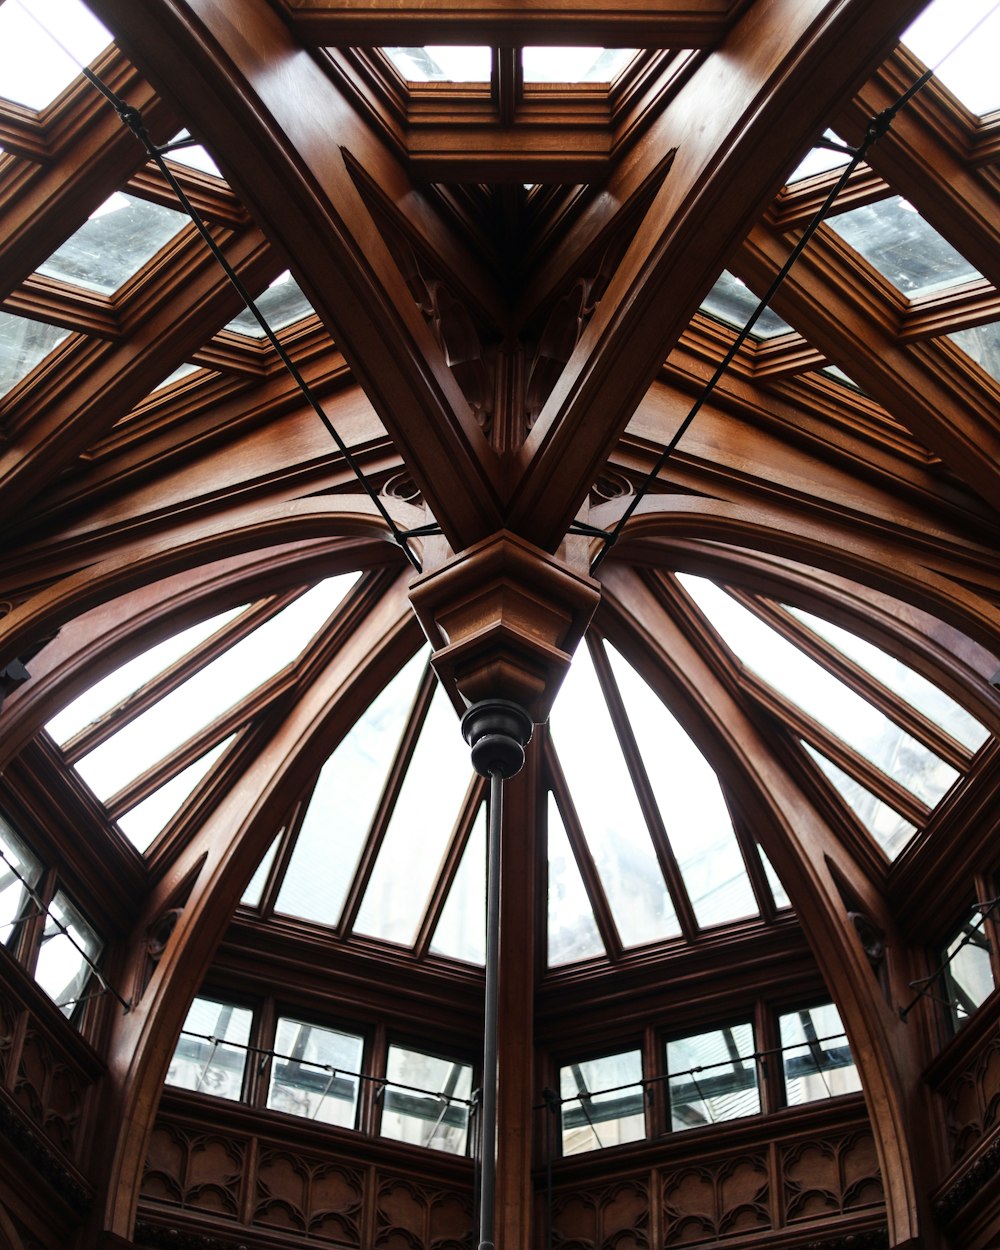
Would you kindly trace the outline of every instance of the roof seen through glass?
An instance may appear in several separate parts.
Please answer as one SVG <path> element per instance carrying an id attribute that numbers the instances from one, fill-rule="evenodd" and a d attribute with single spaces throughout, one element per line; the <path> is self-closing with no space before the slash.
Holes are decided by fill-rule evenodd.
<path id="1" fill-rule="evenodd" d="M 955 331 L 948 337 L 977 364 L 996 381 L 1000 381 L 1000 321 L 994 321 L 981 326 Z"/>
<path id="2" fill-rule="evenodd" d="M 725 269 L 702 303 L 700 310 L 736 330 L 742 330 L 759 303 L 759 298 L 738 278 Z M 759 341 L 773 338 L 792 332 L 792 327 L 769 308 L 765 308 L 755 323 L 750 335 L 751 340 Z"/>
<path id="3" fill-rule="evenodd" d="M 63 328 L 0 311 L 0 397 L 6 394 L 25 377 L 68 337 L 70 332 Z"/>
<path id="4" fill-rule="evenodd" d="M 285 271 L 275 279 L 255 301 L 260 312 L 267 321 L 272 331 L 277 332 L 315 313 L 307 298 L 289 272 Z M 260 340 L 265 337 L 265 333 L 257 319 L 249 309 L 245 309 L 225 326 L 227 330 Z"/>
<path id="5" fill-rule="evenodd" d="M 633 59 L 638 51 L 633 48 L 565 47 L 527 46 L 522 49 L 523 80 L 527 83 L 611 83 Z"/>
<path id="6" fill-rule="evenodd" d="M 434 82 L 485 83 L 490 81 L 492 66 L 492 49 L 488 46 L 453 46 L 398 47 L 384 47 L 382 50 L 407 82 Z"/>
<path id="7" fill-rule="evenodd" d="M 0 97 L 36 110 L 42 110 L 80 75 L 80 66 L 90 64 L 112 41 L 111 35 L 79 0 L 6 0 L 0 7 Z"/>

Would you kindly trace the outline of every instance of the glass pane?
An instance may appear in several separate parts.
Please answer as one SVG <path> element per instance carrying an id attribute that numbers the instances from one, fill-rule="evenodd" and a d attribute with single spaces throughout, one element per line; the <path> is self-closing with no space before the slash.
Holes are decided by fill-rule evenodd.
<path id="1" fill-rule="evenodd" d="M 757 848 L 769 887 L 773 897 L 776 909 L 787 908 L 791 906 L 790 900 L 774 868 L 762 847 L 758 842 Z"/>
<path id="2" fill-rule="evenodd" d="M 471 779 L 468 750 L 461 736 L 459 721 L 442 686 L 436 690 L 384 838 L 355 925 L 355 931 L 412 947 Z"/>
<path id="3" fill-rule="evenodd" d="M 665 827 L 699 925 L 708 926 L 759 914 L 742 855 L 716 773 L 681 726 L 650 687 L 613 647 L 605 645 Z"/>
<path id="4" fill-rule="evenodd" d="M 788 178 L 788 186 L 821 173 L 825 173 L 847 164 L 850 158 L 847 154 L 823 147 L 815 147 L 810 150 Z M 839 143 L 843 142 L 835 132 L 829 129 L 824 131 L 824 138 Z"/>
<path id="5" fill-rule="evenodd" d="M 984 931 L 984 917 L 977 909 L 947 943 L 942 960 L 946 965 L 943 982 L 950 1005 L 953 1026 L 958 1029 L 972 1016 L 987 997 L 993 992 L 994 986 L 989 943 Z"/>
<path id="6" fill-rule="evenodd" d="M 760 1113 L 760 1105 L 752 1026 L 747 1022 L 666 1043 L 672 1129 L 676 1131 Z"/>
<path id="7" fill-rule="evenodd" d="M 959 774 L 857 693 L 827 671 L 711 582 L 680 573 L 679 579 L 742 662 L 808 714 L 931 807 L 935 805 Z"/>
<path id="8" fill-rule="evenodd" d="M 285 271 L 255 300 L 257 308 L 275 333 L 315 313 L 307 298 L 289 272 Z M 260 340 L 264 339 L 265 332 L 249 309 L 245 309 L 226 325 L 225 329 Z"/>
<path id="9" fill-rule="evenodd" d="M 908 703 L 974 753 L 989 736 L 988 730 L 956 701 L 920 674 L 878 647 L 840 627 L 795 607 L 787 607 L 788 611 L 883 684 L 902 700 Z"/>
<path id="10" fill-rule="evenodd" d="M 171 151 L 168 160 L 195 170 L 221 178 L 222 174 L 215 162 L 203 146 L 194 144 Z M 190 138 L 189 131 L 180 131 L 170 142 L 177 143 Z"/>
<path id="11" fill-rule="evenodd" d="M 107 295 L 112 294 L 137 272 L 189 222 L 186 214 L 116 191 L 61 247 L 39 266 L 38 273 L 90 290 Z"/>
<path id="12" fill-rule="evenodd" d="M 354 574 L 328 579 L 307 592 L 164 697 L 76 763 L 77 770 L 99 798 L 107 799 L 295 659 L 332 613 L 356 581 Z"/>
<path id="13" fill-rule="evenodd" d="M 283 827 L 274 838 L 250 881 L 240 901 L 242 905 L 254 908 L 259 907 L 269 874 L 284 832 Z"/>
<path id="14" fill-rule="evenodd" d="M 469 1065 L 397 1046 L 389 1045 L 381 1125 L 382 1136 L 392 1139 L 457 1154 L 466 1154 L 468 1133 L 469 1106 L 472 1084 L 472 1069 Z"/>
<path id="15" fill-rule="evenodd" d="M 320 772 L 276 900 L 275 911 L 334 926 L 339 923 L 341 911 L 390 768 L 414 700 L 419 679 L 427 663 L 427 650 L 423 649 L 398 673 L 346 736 Z"/>
<path id="16" fill-rule="evenodd" d="M 78 62 L 88 66 L 112 41 L 111 35 L 79 0 L 19 0 L 19 3 L 0 4 L 0 96 L 36 110 L 44 108 L 80 75 Z"/>
<path id="17" fill-rule="evenodd" d="M 636 55 L 637 48 L 566 47 L 526 46 L 522 50 L 523 79 L 525 83 L 611 83 Z"/>
<path id="18" fill-rule="evenodd" d="M 405 80 L 412 82 L 490 82 L 492 66 L 492 49 L 488 46 L 457 46 L 387 47 L 382 49 Z"/>
<path id="19" fill-rule="evenodd" d="M 547 827 L 548 851 L 548 965 L 556 966 L 602 956 L 606 954 L 580 870 L 564 827 L 554 795 L 550 792 L 548 798 L 548 822 Z"/>
<path id="20" fill-rule="evenodd" d="M 581 645 L 556 700 L 551 717 L 552 734 L 583 830 L 624 946 L 633 946 L 675 936 L 680 929 L 588 649 Z"/>
<path id="21" fill-rule="evenodd" d="M 204 998 L 195 998 L 186 1019 L 166 1077 L 166 1083 L 177 1087 L 233 1100 L 241 1098 L 253 1012 L 247 1009 Z"/>
<path id="22" fill-rule="evenodd" d="M 278 1023 L 267 1101 L 269 1108 L 340 1127 L 355 1128 L 363 1045 L 362 1037 L 281 1017 Z"/>
<path id="23" fill-rule="evenodd" d="M 482 966 L 485 962 L 486 896 L 486 803 L 481 805 L 460 864 L 430 945 L 431 952 Z"/>
<path id="24" fill-rule="evenodd" d="M 779 1020 L 787 1105 L 795 1105 L 860 1090 L 861 1083 L 837 1009 L 832 1003 L 782 1015 Z"/>
<path id="25" fill-rule="evenodd" d="M 187 362 L 181 365 L 174 370 L 155 387 L 153 389 L 153 393 L 165 389 L 184 378 L 196 373 L 203 372 L 202 368 L 195 364 Z"/>
<path id="26" fill-rule="evenodd" d="M 46 730 L 57 743 L 64 744 L 82 730 L 99 719 L 107 712 L 123 703 L 128 697 L 216 632 L 244 608 L 237 608 L 191 626 L 141 653 L 93 685 L 57 713 L 45 726 Z"/>
<path id="27" fill-rule="evenodd" d="M 1000 381 L 1000 322 L 992 322 L 984 325 L 954 332 L 948 337 L 987 373 L 994 379 Z"/>
<path id="28" fill-rule="evenodd" d="M 973 113 L 981 116 L 1000 107 L 1000 85 L 997 80 L 995 51 L 1000 41 L 1000 12 L 996 11 L 995 0 L 933 0 L 904 33 L 901 41 L 929 67 L 935 68 L 935 75 Z M 969 31 L 974 32 L 958 46 Z"/>
<path id="29" fill-rule="evenodd" d="M 0 311 L 0 397 L 6 394 L 26 376 L 69 336 L 69 330 Z"/>
<path id="30" fill-rule="evenodd" d="M 828 225 L 878 271 L 902 292 L 912 297 L 973 280 L 980 276 L 971 264 L 926 222 L 910 203 L 897 196 L 830 218 Z"/>
<path id="31" fill-rule="evenodd" d="M 145 852 L 212 768 L 216 762 L 235 739 L 233 734 L 173 777 L 128 811 L 117 818 L 118 826 L 136 849 Z"/>
<path id="32" fill-rule="evenodd" d="M 63 892 L 59 890 L 50 904 L 35 970 L 35 980 L 53 1000 L 66 1017 L 72 1016 L 92 974 L 89 963 L 95 963 L 103 947 L 101 939 Z"/>
<path id="33" fill-rule="evenodd" d="M 916 828 L 891 807 L 808 743 L 801 742 L 805 749 L 861 822 L 866 827 L 889 857 L 893 859 L 902 851 L 916 833 Z"/>
<path id="34" fill-rule="evenodd" d="M 638 1049 L 597 1059 L 571 1064 L 560 1069 L 562 1151 L 564 1156 L 644 1139 L 645 1125 L 641 1056 Z"/>
<path id="35" fill-rule="evenodd" d="M 42 865 L 17 834 L 5 818 L 0 814 L 0 942 L 5 945 L 12 944 L 19 934 L 18 921 L 33 910 L 30 893 L 37 885 L 42 875 Z"/>
<path id="36" fill-rule="evenodd" d="M 759 298 L 739 279 L 727 271 L 723 272 L 701 305 L 701 310 L 737 330 L 742 330 L 759 303 Z M 769 309 L 765 309 L 755 323 L 750 338 L 755 341 L 765 340 L 792 332 L 792 327 Z"/>

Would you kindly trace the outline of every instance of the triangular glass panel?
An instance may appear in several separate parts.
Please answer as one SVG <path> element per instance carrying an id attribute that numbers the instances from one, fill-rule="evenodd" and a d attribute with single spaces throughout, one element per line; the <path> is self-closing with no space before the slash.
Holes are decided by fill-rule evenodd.
<path id="1" fill-rule="evenodd" d="M 486 898 L 486 804 L 482 803 L 479 809 L 457 872 L 430 945 L 430 952 L 478 965 L 485 964 Z"/>
<path id="2" fill-rule="evenodd" d="M 116 820 L 118 826 L 136 849 L 145 852 L 234 739 L 230 736 L 173 777 Z"/>
<path id="3" fill-rule="evenodd" d="M 606 952 L 593 913 L 592 905 L 554 797 L 550 791 L 548 799 L 547 840 L 548 868 L 548 913 L 547 934 L 548 966 L 553 967 L 604 956 Z"/>
<path id="4" fill-rule="evenodd" d="M 283 826 L 276 834 L 248 884 L 241 899 L 241 904 L 248 907 L 259 908 L 271 869 L 285 830 Z"/>
<path id="5" fill-rule="evenodd" d="M 274 334 L 316 313 L 303 292 L 289 272 L 285 270 L 255 301 L 258 310 Z M 228 330 L 260 341 L 265 337 L 265 332 L 254 314 L 247 307 L 224 327 Z"/>
<path id="6" fill-rule="evenodd" d="M 727 271 L 723 272 L 702 303 L 700 310 L 736 330 L 742 330 L 758 305 L 759 299 L 741 280 Z M 751 340 L 760 341 L 778 337 L 793 332 L 792 327 L 769 308 L 765 308 L 754 324 L 749 336 Z"/>
<path id="7" fill-rule="evenodd" d="M 762 846 L 758 844 L 757 849 L 774 902 L 775 907 L 779 910 L 788 908 L 792 905 L 786 891 Z"/>
<path id="8" fill-rule="evenodd" d="M 807 743 L 802 742 L 803 747 L 859 819 L 890 858 L 894 859 L 904 848 L 916 832 L 915 827 L 892 808 L 824 755 Z"/>

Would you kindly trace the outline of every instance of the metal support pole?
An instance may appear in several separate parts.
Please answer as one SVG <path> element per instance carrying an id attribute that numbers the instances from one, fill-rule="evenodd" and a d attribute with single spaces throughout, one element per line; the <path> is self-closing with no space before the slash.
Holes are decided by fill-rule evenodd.
<path id="1" fill-rule="evenodd" d="M 479 1250 L 493 1250 L 495 1241 L 495 1215 L 496 1193 L 500 927 L 501 845 L 503 781 L 519 771 L 524 761 L 524 747 L 530 739 L 532 724 L 527 712 L 510 701 L 496 700 L 474 704 L 463 717 L 462 732 L 471 749 L 473 767 L 491 781 L 488 840 L 486 965 L 483 1062 L 481 1084 Z"/>

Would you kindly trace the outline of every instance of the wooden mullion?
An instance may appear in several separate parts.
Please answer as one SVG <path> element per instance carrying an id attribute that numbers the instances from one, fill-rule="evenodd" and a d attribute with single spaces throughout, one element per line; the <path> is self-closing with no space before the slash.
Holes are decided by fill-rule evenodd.
<path id="1" fill-rule="evenodd" d="M 607 956 L 613 962 L 621 960 L 624 950 L 610 906 L 601 883 L 596 863 L 590 851 L 554 745 L 549 735 L 544 742 L 544 755 L 551 788 L 557 802 L 570 846 L 578 867 Z"/>
<path id="2" fill-rule="evenodd" d="M 640 806 L 650 834 L 658 863 L 668 886 L 683 936 L 689 941 L 694 940 L 700 929 L 680 867 L 675 855 L 636 740 L 604 647 L 591 635 L 587 640 L 597 674 Z"/>
<path id="3" fill-rule="evenodd" d="M 414 954 L 420 960 L 427 955 L 430 944 L 465 854 L 481 804 L 486 800 L 486 779 L 474 774 L 450 839 L 449 844 L 414 945 Z"/>
<path id="4" fill-rule="evenodd" d="M 109 340 L 117 340 L 123 337 L 122 327 L 111 301 L 105 296 L 97 294 L 63 281 L 34 273 L 2 300 L 3 311 L 63 326 L 68 329 Z"/>
<path id="5" fill-rule="evenodd" d="M 367 840 L 360 856 L 353 881 L 345 899 L 338 931 L 341 935 L 349 935 L 353 929 L 393 812 L 409 767 L 434 694 L 437 688 L 436 677 L 429 665 L 420 682 L 415 701 L 373 817 Z"/>

